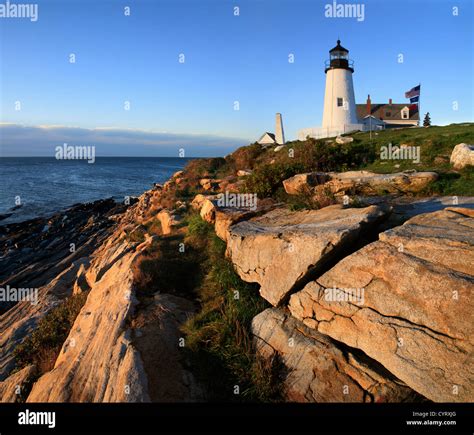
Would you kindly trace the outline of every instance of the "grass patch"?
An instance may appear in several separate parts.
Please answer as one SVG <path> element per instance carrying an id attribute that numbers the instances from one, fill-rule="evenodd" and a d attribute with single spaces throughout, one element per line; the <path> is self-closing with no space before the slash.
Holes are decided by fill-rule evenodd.
<path id="1" fill-rule="evenodd" d="M 206 386 L 211 395 L 210 400 L 231 401 L 279 401 L 281 396 L 281 383 L 279 379 L 280 365 L 277 359 L 264 360 L 257 356 L 253 348 L 250 327 L 253 317 L 269 306 L 259 295 L 256 286 L 243 282 L 235 272 L 232 265 L 225 257 L 225 243 L 215 235 L 212 226 L 203 221 L 197 222 L 199 217 L 190 219 L 187 239 L 188 243 L 197 243 L 196 247 L 206 254 L 202 264 L 207 273 L 197 291 L 201 307 L 198 313 L 184 324 L 183 331 L 186 335 L 186 347 L 196 375 Z M 235 385 L 239 386 L 240 394 L 234 394 Z"/>
<path id="2" fill-rule="evenodd" d="M 157 292 L 168 293 L 187 298 L 189 298 L 200 281 L 202 276 L 198 259 L 200 254 L 191 246 L 183 245 L 183 235 L 178 233 L 174 235 L 162 238 L 157 244 L 153 245 L 141 256 L 137 260 L 133 265 L 134 283 L 136 286 L 136 293 L 139 298 L 151 296 Z"/>
<path id="3" fill-rule="evenodd" d="M 186 221 L 187 225 L 187 238 L 193 246 L 199 245 L 199 239 L 206 239 L 211 236 L 214 230 L 212 226 L 201 218 L 199 214 L 193 213 L 187 217 Z"/>
<path id="4" fill-rule="evenodd" d="M 426 188 L 421 194 L 434 195 L 449 195 L 470 196 L 474 196 L 474 167 L 469 167 L 457 172 L 450 172 L 440 173 L 439 179 Z"/>
<path id="5" fill-rule="evenodd" d="M 73 295 L 54 308 L 38 322 L 37 328 L 19 345 L 15 348 L 14 353 L 16 361 L 16 369 L 20 370 L 30 364 L 35 364 L 37 367 L 38 377 L 52 369 L 63 344 L 69 333 L 77 316 L 85 303 L 88 293 L 84 292 L 77 295 Z"/>
<path id="6" fill-rule="evenodd" d="M 420 171 L 434 171 L 440 175 L 439 179 L 417 195 L 474 195 L 474 183 L 473 168 L 467 168 L 457 173 L 453 171 L 449 162 L 449 158 L 455 145 L 463 142 L 472 144 L 474 140 L 474 123 L 465 123 L 463 124 L 454 124 L 442 127 L 416 128 L 410 128 L 399 130 L 387 130 L 379 132 L 377 136 L 373 136 L 372 141 L 378 154 L 381 147 L 390 143 L 394 146 L 405 144 L 411 146 L 419 146 L 421 159 L 419 163 L 408 160 L 381 160 L 379 158 L 362 168 L 380 173 L 390 173 L 413 169 Z M 354 138 L 361 141 L 371 141 L 367 133 L 357 133 Z"/>

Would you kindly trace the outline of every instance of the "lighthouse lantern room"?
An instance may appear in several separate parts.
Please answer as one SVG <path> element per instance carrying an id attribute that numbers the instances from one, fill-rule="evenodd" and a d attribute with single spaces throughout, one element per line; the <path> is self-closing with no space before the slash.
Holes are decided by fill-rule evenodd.
<path id="1" fill-rule="evenodd" d="M 329 51 L 330 55 L 330 59 L 326 63 L 326 67 L 325 72 L 332 68 L 343 68 L 348 69 L 352 72 L 354 72 L 353 67 L 353 61 L 349 59 L 348 55 L 349 51 L 340 45 L 340 40 L 337 41 L 337 46 Z"/>

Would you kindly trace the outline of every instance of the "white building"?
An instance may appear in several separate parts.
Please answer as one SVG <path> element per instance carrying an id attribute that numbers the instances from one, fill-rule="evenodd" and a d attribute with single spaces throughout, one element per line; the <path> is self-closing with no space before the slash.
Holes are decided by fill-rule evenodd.
<path id="1" fill-rule="evenodd" d="M 371 105 L 370 95 L 366 104 L 356 104 L 353 83 L 354 63 L 348 58 L 349 51 L 340 44 L 338 39 L 336 47 L 330 50 L 330 58 L 325 65 L 326 80 L 323 113 L 322 126 L 298 130 L 298 140 L 304 140 L 308 137 L 319 138 L 332 137 L 342 134 L 358 131 L 378 130 L 388 128 L 414 126 L 418 125 L 419 115 L 417 105 L 393 104 L 391 98 L 388 104 L 377 104 Z"/>
<path id="2" fill-rule="evenodd" d="M 276 143 L 275 136 L 274 134 L 269 132 L 265 132 L 258 140 L 257 142 L 262 145 L 267 145 L 274 144 Z"/>

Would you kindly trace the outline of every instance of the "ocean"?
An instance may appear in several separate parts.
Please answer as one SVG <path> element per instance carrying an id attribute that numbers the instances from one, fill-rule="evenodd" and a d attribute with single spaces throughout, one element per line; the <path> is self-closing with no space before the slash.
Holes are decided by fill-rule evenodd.
<path id="1" fill-rule="evenodd" d="M 0 225 L 27 220 L 41 216 L 48 216 L 78 203 L 83 203 L 111 197 L 118 201 L 123 201 L 126 196 L 138 196 L 152 187 L 154 183 L 163 183 L 175 172 L 182 169 L 190 159 L 185 158 L 135 157 L 97 157 L 95 163 L 90 164 L 85 160 L 59 160 L 47 157 L 15 158 L 0 158 L 0 215 L 13 214 L 9 217 L 0 221 Z M 22 206 L 16 208 L 18 197 Z"/>

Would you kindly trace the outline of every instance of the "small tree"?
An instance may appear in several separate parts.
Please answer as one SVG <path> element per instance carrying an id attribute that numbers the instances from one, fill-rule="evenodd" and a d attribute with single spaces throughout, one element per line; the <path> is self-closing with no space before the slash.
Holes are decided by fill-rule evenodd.
<path id="1" fill-rule="evenodd" d="M 431 121 L 429 112 L 428 111 L 425 115 L 424 119 L 423 124 L 424 127 L 428 127 L 431 126 Z"/>

